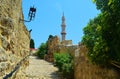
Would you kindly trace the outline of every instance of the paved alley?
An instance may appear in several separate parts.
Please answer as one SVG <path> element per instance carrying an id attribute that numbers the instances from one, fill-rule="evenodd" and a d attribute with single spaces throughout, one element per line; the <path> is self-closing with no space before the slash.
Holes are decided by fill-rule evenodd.
<path id="1" fill-rule="evenodd" d="M 63 79 L 61 78 L 60 77 L 57 73 L 58 69 L 57 68 L 53 66 L 53 64 L 48 62 L 44 60 L 38 59 L 38 58 L 34 56 L 30 56 L 29 59 L 30 64 L 29 65 L 26 69 L 25 71 L 26 77 L 26 79 Z"/>

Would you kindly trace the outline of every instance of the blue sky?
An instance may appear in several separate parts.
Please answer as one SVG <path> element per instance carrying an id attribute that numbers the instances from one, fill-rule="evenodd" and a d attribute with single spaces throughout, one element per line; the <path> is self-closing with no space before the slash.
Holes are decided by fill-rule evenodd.
<path id="1" fill-rule="evenodd" d="M 37 8 L 36 16 L 34 20 L 28 23 L 29 22 L 25 22 L 25 24 L 28 30 L 32 29 L 31 36 L 32 39 L 34 39 L 36 49 L 37 48 L 41 45 L 40 44 L 47 41 L 49 35 L 57 35 L 61 40 L 61 21 L 62 23 L 61 18 L 64 11 L 64 13 L 66 21 L 66 30 L 67 34 L 66 36 L 66 40 L 72 40 L 73 42 L 73 44 L 77 44 L 81 41 L 83 34 L 83 28 L 86 26 L 90 19 L 92 19 L 100 13 L 101 12 L 97 10 L 95 4 L 92 3 L 92 0 L 22 0 L 22 5 L 23 9 L 24 19 L 27 20 L 28 18 L 28 13 L 30 6 L 33 6 L 33 4 L 35 8 Z"/>

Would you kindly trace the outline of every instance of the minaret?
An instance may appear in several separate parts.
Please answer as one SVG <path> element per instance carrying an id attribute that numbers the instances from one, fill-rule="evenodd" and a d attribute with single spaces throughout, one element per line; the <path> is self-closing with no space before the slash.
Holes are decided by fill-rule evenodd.
<path id="1" fill-rule="evenodd" d="M 64 41 L 66 37 L 66 33 L 65 29 L 66 27 L 64 14 L 63 12 L 62 21 L 62 25 L 61 23 L 62 31 L 61 33 L 62 37 L 62 41 Z"/>

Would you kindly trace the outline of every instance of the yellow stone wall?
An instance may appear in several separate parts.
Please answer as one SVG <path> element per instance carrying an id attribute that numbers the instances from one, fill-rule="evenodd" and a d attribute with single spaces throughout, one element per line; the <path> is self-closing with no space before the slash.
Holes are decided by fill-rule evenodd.
<path id="1" fill-rule="evenodd" d="M 74 72 L 75 70 L 74 76 L 75 78 L 73 79 L 119 79 L 120 78 L 119 71 L 118 73 L 117 69 L 111 68 L 102 67 L 97 65 L 93 65 L 88 59 L 87 54 L 87 48 L 83 45 L 79 45 L 79 46 L 75 53 L 76 54 L 74 60 Z"/>
<path id="2" fill-rule="evenodd" d="M 54 61 L 53 57 L 53 53 L 59 52 L 58 51 L 58 46 L 60 43 L 59 37 L 58 36 L 54 36 L 48 40 L 48 53 L 45 57 L 45 60 L 52 62 Z"/>
<path id="3" fill-rule="evenodd" d="M 19 61 L 29 54 L 29 39 L 30 41 L 29 33 L 26 28 L 24 24 L 20 19 L 23 19 L 22 6 L 22 0 L 0 0 L 0 79 L 1 79 L 7 74 L 11 72 L 15 67 Z M 16 74 L 17 76 L 16 75 L 17 78 L 15 79 L 23 79 L 22 76 L 23 78 L 21 71 L 22 73 L 22 71 L 28 64 L 28 60 L 26 60 L 28 59 L 24 60 L 24 64 L 23 62 L 22 65 L 15 75 L 12 75 L 15 77 Z M 18 72 L 19 74 L 19 75 L 17 74 Z M 13 79 L 12 77 L 11 79 Z M 21 73 L 21 76 L 20 74 Z"/>

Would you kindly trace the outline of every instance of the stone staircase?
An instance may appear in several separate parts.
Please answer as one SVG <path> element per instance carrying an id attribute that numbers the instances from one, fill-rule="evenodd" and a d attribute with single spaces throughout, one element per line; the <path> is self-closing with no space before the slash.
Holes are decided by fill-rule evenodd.
<path id="1" fill-rule="evenodd" d="M 60 77 L 62 76 L 59 74 L 58 73 L 58 69 L 57 68 L 53 66 L 53 64 L 48 62 L 44 60 L 38 59 L 38 58 L 34 56 L 30 56 L 29 59 L 30 62 L 28 67 L 26 69 L 24 73 L 26 74 L 26 78 L 24 79 L 64 79 Z"/>

